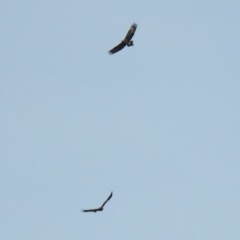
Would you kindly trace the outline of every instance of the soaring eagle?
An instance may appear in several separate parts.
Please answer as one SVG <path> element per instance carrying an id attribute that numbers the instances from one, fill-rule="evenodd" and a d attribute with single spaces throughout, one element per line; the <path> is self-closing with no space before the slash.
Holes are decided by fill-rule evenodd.
<path id="1" fill-rule="evenodd" d="M 84 210 L 83 208 L 82 212 L 92 212 L 96 213 L 98 211 L 103 211 L 104 206 L 111 198 L 113 194 L 112 195 L 112 191 L 110 195 L 104 203 L 103 203 L 101 207 L 94 209 L 88 209 Z"/>
<path id="2" fill-rule="evenodd" d="M 109 54 L 113 54 L 121 50 L 127 45 L 128 47 L 133 46 L 133 41 L 131 41 L 132 37 L 133 37 L 137 27 L 137 24 L 133 23 L 126 36 L 124 40 L 121 41 L 121 43 L 109 51 Z"/>

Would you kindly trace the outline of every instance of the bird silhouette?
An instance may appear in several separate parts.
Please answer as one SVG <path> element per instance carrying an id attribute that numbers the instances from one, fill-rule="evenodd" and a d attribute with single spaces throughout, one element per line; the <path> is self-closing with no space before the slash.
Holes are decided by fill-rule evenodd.
<path id="1" fill-rule="evenodd" d="M 113 54 L 121 50 L 126 46 L 128 46 L 129 47 L 134 45 L 132 40 L 131 42 L 131 40 L 134 35 L 137 28 L 137 24 L 135 22 L 130 28 L 126 36 L 121 42 L 120 44 L 119 44 L 109 51 L 109 54 Z"/>
<path id="2" fill-rule="evenodd" d="M 82 209 L 82 212 L 94 212 L 95 213 L 99 211 L 103 211 L 103 209 L 105 205 L 112 197 L 113 193 L 111 191 L 111 193 L 107 199 L 102 205 L 103 206 L 98 207 L 100 208 L 90 209 Z"/>

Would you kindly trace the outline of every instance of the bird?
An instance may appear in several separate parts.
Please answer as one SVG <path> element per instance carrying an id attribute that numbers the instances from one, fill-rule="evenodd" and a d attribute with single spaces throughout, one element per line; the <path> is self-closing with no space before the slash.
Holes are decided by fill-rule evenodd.
<path id="1" fill-rule="evenodd" d="M 108 54 L 113 54 L 121 50 L 127 45 L 129 47 L 134 45 L 133 42 L 132 40 L 131 42 L 132 37 L 133 37 L 135 32 L 137 28 L 137 24 L 135 23 L 133 23 L 128 32 L 124 40 L 122 40 L 120 44 L 116 46 L 108 52 L 110 53 Z"/>
<path id="2" fill-rule="evenodd" d="M 99 211 L 103 211 L 103 209 L 106 203 L 112 198 L 113 192 L 111 192 L 111 193 L 107 199 L 102 205 L 103 206 L 98 207 L 100 208 L 92 209 L 83 209 L 80 211 L 85 212 L 94 212 L 95 213 Z"/>

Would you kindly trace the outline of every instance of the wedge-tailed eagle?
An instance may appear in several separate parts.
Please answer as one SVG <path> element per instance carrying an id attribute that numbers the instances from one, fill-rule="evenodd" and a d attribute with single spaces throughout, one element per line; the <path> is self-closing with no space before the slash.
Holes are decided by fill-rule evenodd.
<path id="1" fill-rule="evenodd" d="M 103 203 L 101 207 L 93 209 L 83 209 L 82 212 L 92 212 L 96 213 L 98 211 L 103 211 L 104 206 L 111 198 L 113 194 L 112 191 L 110 195 L 104 203 Z"/>
<path id="2" fill-rule="evenodd" d="M 137 24 L 135 23 L 133 23 L 128 32 L 124 40 L 122 40 L 120 44 L 116 46 L 108 52 L 110 53 L 108 54 L 113 54 L 121 50 L 127 45 L 128 47 L 133 46 L 133 41 L 131 41 L 132 37 L 133 37 L 135 32 L 137 28 Z"/>

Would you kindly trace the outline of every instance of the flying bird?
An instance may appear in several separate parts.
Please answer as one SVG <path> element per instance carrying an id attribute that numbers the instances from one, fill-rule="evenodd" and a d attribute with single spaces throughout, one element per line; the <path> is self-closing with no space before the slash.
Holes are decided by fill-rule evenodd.
<path id="1" fill-rule="evenodd" d="M 121 50 L 127 45 L 128 47 L 133 46 L 133 41 L 131 41 L 132 37 L 133 37 L 135 32 L 137 28 L 137 24 L 135 23 L 133 23 L 126 36 L 124 40 L 122 40 L 120 44 L 116 46 L 108 52 L 110 53 L 108 54 L 113 54 Z"/>
<path id="2" fill-rule="evenodd" d="M 92 212 L 96 213 L 98 211 L 103 211 L 104 206 L 111 198 L 113 194 L 112 191 L 110 195 L 104 203 L 103 203 L 101 207 L 94 209 L 85 209 L 87 210 L 83 209 L 82 212 Z"/>

